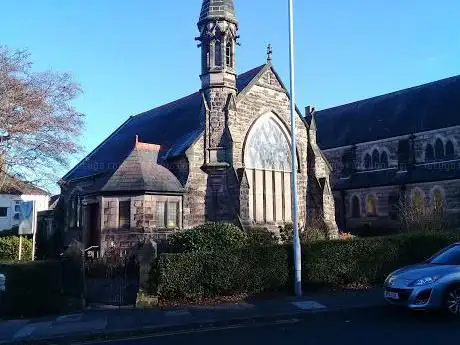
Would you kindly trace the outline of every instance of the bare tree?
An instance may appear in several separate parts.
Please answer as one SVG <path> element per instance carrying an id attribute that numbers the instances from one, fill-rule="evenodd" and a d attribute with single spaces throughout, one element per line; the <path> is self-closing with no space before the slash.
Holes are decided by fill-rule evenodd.
<path id="1" fill-rule="evenodd" d="M 25 51 L 12 51 L 5 47 L 0 45 L 0 190 L 8 180 L 5 175 L 17 176 L 23 180 L 44 186 L 50 186 L 51 181 L 55 182 L 64 167 L 68 167 L 70 156 L 79 152 L 78 139 L 82 132 L 84 123 L 84 116 L 70 104 L 81 92 L 79 85 L 73 81 L 70 74 L 51 71 L 39 72 L 33 71 L 29 53 Z"/>

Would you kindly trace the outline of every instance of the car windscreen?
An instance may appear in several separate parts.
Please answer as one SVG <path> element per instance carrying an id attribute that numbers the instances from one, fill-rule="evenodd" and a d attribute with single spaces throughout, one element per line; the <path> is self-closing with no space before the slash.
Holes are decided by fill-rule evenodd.
<path id="1" fill-rule="evenodd" d="M 445 265 L 460 265 L 460 245 L 455 245 L 439 253 L 433 257 L 428 261 L 432 264 Z"/>

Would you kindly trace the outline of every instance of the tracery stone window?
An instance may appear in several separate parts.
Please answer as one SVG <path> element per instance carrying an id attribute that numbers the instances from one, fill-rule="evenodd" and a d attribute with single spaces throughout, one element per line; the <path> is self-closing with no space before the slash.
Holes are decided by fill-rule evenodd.
<path id="1" fill-rule="evenodd" d="M 429 143 L 426 147 L 425 152 L 425 160 L 426 162 L 430 162 L 434 160 L 434 149 L 432 145 L 430 144 Z"/>
<path id="2" fill-rule="evenodd" d="M 365 156 L 365 158 L 364 162 L 365 168 L 366 170 L 370 170 L 372 166 L 372 158 L 370 154 L 368 152 Z"/>
<path id="3" fill-rule="evenodd" d="M 372 155 L 372 168 L 374 169 L 378 169 L 379 167 L 380 159 L 380 155 L 378 150 L 376 149 L 374 149 Z"/>
<path id="4" fill-rule="evenodd" d="M 377 198 L 373 195 L 369 195 L 367 199 L 367 215 L 372 217 L 377 215 Z"/>
<path id="5" fill-rule="evenodd" d="M 230 68 L 233 68 L 233 46 L 232 42 L 228 42 L 226 45 L 226 66 Z"/>
<path id="6" fill-rule="evenodd" d="M 438 138 L 435 143 L 435 151 L 436 159 L 443 159 L 445 156 L 444 144 L 442 140 Z"/>
<path id="7" fill-rule="evenodd" d="M 380 157 L 380 162 L 382 170 L 383 169 L 385 169 L 389 167 L 389 163 L 388 154 L 384 151 L 383 151 Z"/>
<path id="8" fill-rule="evenodd" d="M 444 194 L 442 188 L 438 186 L 436 186 L 432 189 L 431 194 L 431 206 L 436 210 L 441 210 L 444 208 L 445 200 Z"/>
<path id="9" fill-rule="evenodd" d="M 352 211 L 352 218 L 360 218 L 361 216 L 360 204 L 360 200 L 356 195 L 354 196 L 353 196 L 351 201 Z"/>
<path id="10" fill-rule="evenodd" d="M 448 140 L 446 144 L 446 158 L 454 158 L 455 156 L 455 151 L 453 142 L 450 140 Z"/>
<path id="11" fill-rule="evenodd" d="M 216 40 L 215 45 L 215 66 L 217 67 L 221 67 L 222 65 L 222 44 L 221 40 Z"/>
<path id="12" fill-rule="evenodd" d="M 422 210 L 425 206 L 425 196 L 423 192 L 423 191 L 418 188 L 415 188 L 412 192 L 412 207 L 416 210 Z"/>
<path id="13" fill-rule="evenodd" d="M 244 158 L 250 190 L 249 201 L 249 218 L 257 223 L 271 223 L 290 222 L 292 218 L 291 215 L 291 182 L 292 166 L 289 137 L 287 131 L 279 119 L 272 113 L 261 118 L 254 124 L 249 133 L 246 140 Z"/>

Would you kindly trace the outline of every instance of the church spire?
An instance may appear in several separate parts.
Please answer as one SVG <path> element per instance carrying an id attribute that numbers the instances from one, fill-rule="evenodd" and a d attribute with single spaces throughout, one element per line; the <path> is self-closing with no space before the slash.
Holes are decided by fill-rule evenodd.
<path id="1" fill-rule="evenodd" d="M 217 19 L 223 19 L 237 24 L 233 2 L 233 0 L 204 0 L 202 6 L 200 15 L 199 24 L 206 21 Z"/>
<path id="2" fill-rule="evenodd" d="M 238 29 L 238 23 L 235 14 L 233 0 L 203 0 L 198 26 L 200 36 L 196 38 L 199 41 L 202 52 L 202 70 L 201 77 L 203 90 L 215 87 L 227 87 L 236 90 L 236 69 L 235 48 L 237 44 L 238 37 L 237 33 Z"/>

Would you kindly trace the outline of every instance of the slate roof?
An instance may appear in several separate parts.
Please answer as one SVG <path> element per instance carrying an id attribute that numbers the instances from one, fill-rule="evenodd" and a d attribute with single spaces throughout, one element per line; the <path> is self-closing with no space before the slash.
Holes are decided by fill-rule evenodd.
<path id="1" fill-rule="evenodd" d="M 72 180 L 103 173 L 113 172 L 131 153 L 136 134 L 142 142 L 157 144 L 161 146 L 159 159 L 164 160 L 182 155 L 204 131 L 205 120 L 201 108 L 202 101 L 200 91 L 188 96 L 135 116 L 132 116 L 64 177 L 63 180 Z M 262 65 L 238 76 L 237 81 L 238 92 L 243 91 L 253 79 L 266 65 Z"/>
<path id="2" fill-rule="evenodd" d="M 0 194 L 26 195 L 50 195 L 50 193 L 28 182 L 25 182 L 13 176 L 9 175 L 0 175 L 0 184 L 1 182 Z"/>
<path id="3" fill-rule="evenodd" d="M 138 192 L 154 192 L 183 193 L 184 189 L 176 177 L 166 168 L 158 164 L 158 159 L 159 147 L 155 145 L 141 144 L 136 143 L 135 147 L 129 155 L 115 172 L 107 181 L 100 191 L 105 192 L 119 192 L 123 191 Z"/>
<path id="4" fill-rule="evenodd" d="M 460 75 L 380 96 L 316 112 L 316 123 L 318 131 L 318 143 L 321 149 L 326 149 L 350 145 L 392 137 L 453 126 L 460 124 L 460 117 L 458 113 L 460 106 Z"/>
<path id="5" fill-rule="evenodd" d="M 224 18 L 234 22 L 238 21 L 236 19 L 234 7 L 233 0 L 204 0 L 202 5 L 199 22 L 200 23 L 205 20 L 220 18 Z"/>
<path id="6" fill-rule="evenodd" d="M 394 185 L 399 185 L 415 183 L 442 181 L 460 179 L 460 160 L 453 160 L 453 161 L 434 163 L 430 163 L 418 165 L 413 169 L 408 171 L 401 171 L 396 168 L 392 169 L 360 172 L 353 175 L 349 178 L 335 180 L 332 187 L 336 190 L 354 189 Z"/>

